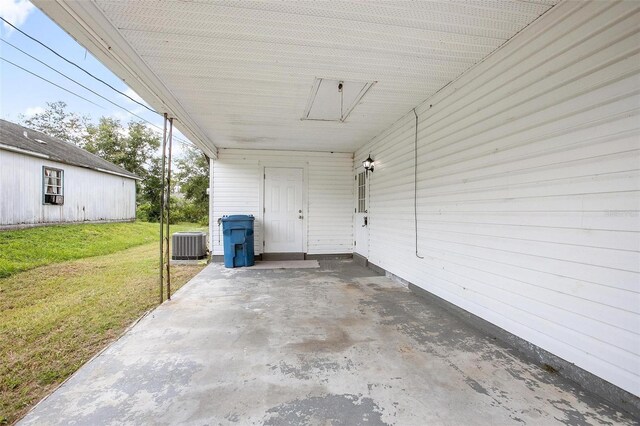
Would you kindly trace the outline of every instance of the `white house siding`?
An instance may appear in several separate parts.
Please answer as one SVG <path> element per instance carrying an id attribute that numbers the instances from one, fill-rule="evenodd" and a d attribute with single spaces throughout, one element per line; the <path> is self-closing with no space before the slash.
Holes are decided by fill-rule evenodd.
<path id="1" fill-rule="evenodd" d="M 355 164 L 359 164 L 370 152 L 376 163 L 370 182 L 370 261 L 399 276 L 635 394 L 640 396 L 640 256 L 640 166 L 640 70 L 640 2 L 563 2 L 476 67 L 417 108 L 419 119 L 417 191 L 418 253 L 423 259 L 416 257 L 414 225 L 414 118 L 413 111 L 356 153 Z"/>
<path id="2" fill-rule="evenodd" d="M 135 219 L 135 202 L 136 194 L 135 183 L 133 179 L 100 172 L 85 168 L 68 165 L 10 151 L 0 150 L 0 227 L 9 227 L 49 223 L 130 220 Z M 43 165 L 64 170 L 64 204 L 60 206 L 43 204 Z"/>
<path id="3" fill-rule="evenodd" d="M 250 214 L 256 216 L 255 229 L 255 253 L 259 254 L 263 252 L 262 217 L 262 196 L 264 167 L 299 167 L 304 169 L 304 203 L 307 209 L 305 216 L 304 243 L 307 254 L 326 254 L 351 253 L 353 242 L 352 231 L 353 209 L 353 165 L 352 154 L 311 152 L 224 149 L 219 151 L 218 159 L 212 162 L 212 190 L 210 196 L 212 210 L 211 229 L 213 255 L 223 255 L 222 237 L 216 220 L 224 215 L 239 214 Z"/>

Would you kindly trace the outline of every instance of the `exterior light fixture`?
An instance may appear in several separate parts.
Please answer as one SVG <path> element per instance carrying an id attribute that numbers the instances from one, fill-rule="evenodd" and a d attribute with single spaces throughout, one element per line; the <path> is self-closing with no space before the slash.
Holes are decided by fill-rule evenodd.
<path id="1" fill-rule="evenodd" d="M 371 157 L 370 154 L 367 159 L 362 162 L 364 163 L 362 163 L 365 170 L 369 172 L 373 172 L 374 170 L 374 161 Z"/>

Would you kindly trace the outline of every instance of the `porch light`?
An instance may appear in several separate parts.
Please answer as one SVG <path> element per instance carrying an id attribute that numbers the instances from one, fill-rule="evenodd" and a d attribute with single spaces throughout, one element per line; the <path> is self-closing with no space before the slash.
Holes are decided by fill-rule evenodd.
<path id="1" fill-rule="evenodd" d="M 362 162 L 364 163 L 362 163 L 365 170 L 369 172 L 373 172 L 374 170 L 374 161 L 371 157 L 370 154 L 367 159 Z"/>

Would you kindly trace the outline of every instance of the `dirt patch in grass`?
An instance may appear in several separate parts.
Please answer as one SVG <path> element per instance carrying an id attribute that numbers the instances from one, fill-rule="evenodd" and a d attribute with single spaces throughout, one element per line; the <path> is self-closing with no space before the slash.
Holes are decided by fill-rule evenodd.
<path id="1" fill-rule="evenodd" d="M 158 304 L 158 276 L 157 243 L 151 243 L 107 255 L 48 265 L 0 279 L 0 403 L 0 424 L 11 423 L 20 418 L 26 411 L 111 341 L 117 337 L 134 321 L 144 313 Z M 205 265 L 174 265 L 172 269 L 172 290 L 175 291 L 201 270 Z"/>

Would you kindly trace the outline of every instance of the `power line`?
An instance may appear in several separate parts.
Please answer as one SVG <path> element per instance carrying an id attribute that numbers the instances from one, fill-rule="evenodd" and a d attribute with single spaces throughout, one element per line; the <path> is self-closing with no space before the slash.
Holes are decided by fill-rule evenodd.
<path id="1" fill-rule="evenodd" d="M 0 59 L 32 75 L 53 85 L 65 91 L 94 105 L 100 108 L 104 108 L 104 107 L 78 94 L 59 85 L 51 81 L 20 66 L 0 56 Z"/>
<path id="2" fill-rule="evenodd" d="M 42 46 L 57 56 L 113 90 L 129 99 L 135 103 L 158 115 L 162 114 L 146 105 L 134 99 L 130 96 L 114 87 L 105 81 L 96 76 L 62 55 L 44 43 L 15 26 L 0 15 L 1 20 L 28 38 Z M 58 73 L 89 91 L 106 100 L 117 107 L 142 120 L 161 131 L 159 126 L 156 125 L 125 108 L 115 103 L 78 82 L 63 74 L 36 58 L 13 45 L 5 40 L 1 40 Z M 85 98 L 39 76 L 17 65 L 12 63 L 12 65 L 16 66 L 31 74 L 48 82 L 91 103 L 104 109 L 105 108 Z M 180 138 L 173 137 L 175 140 L 186 145 L 196 148 L 193 144 Z"/>
<path id="3" fill-rule="evenodd" d="M 142 117 L 132 112 L 97 92 L 88 87 L 63 73 L 49 65 L 43 61 L 30 54 L 9 42 L 5 40 L 0 38 L 0 42 L 1 41 L 5 43 L 45 66 L 68 80 L 80 86 L 113 105 L 125 111 L 142 120 L 146 120 Z"/>
<path id="4" fill-rule="evenodd" d="M 32 36 L 26 33 L 8 21 L 4 18 L 0 16 L 0 19 L 8 25 L 33 41 L 39 44 L 50 51 L 57 56 L 85 73 L 100 82 L 139 105 L 145 108 L 154 113 L 161 115 L 161 114 L 148 106 L 136 100 L 130 96 L 123 92 L 117 89 L 110 84 L 96 76 L 62 55 L 44 43 Z"/>
<path id="5" fill-rule="evenodd" d="M 161 128 L 143 117 L 136 114 L 126 108 L 119 105 L 80 83 L 57 70 L 52 67 L 20 49 L 8 42 L 2 39 L 0 39 L 2 41 L 21 51 L 21 52 L 39 62 L 71 81 L 77 84 L 119 108 L 145 122 L 149 125 L 161 131 Z M 0 59 L 46 82 L 94 105 L 100 108 L 105 109 L 103 106 L 96 103 L 87 98 L 57 84 L 27 69 L 4 58 L 0 57 Z M 193 148 L 197 148 L 193 144 L 180 138 L 174 136 L 173 140 Z"/>

